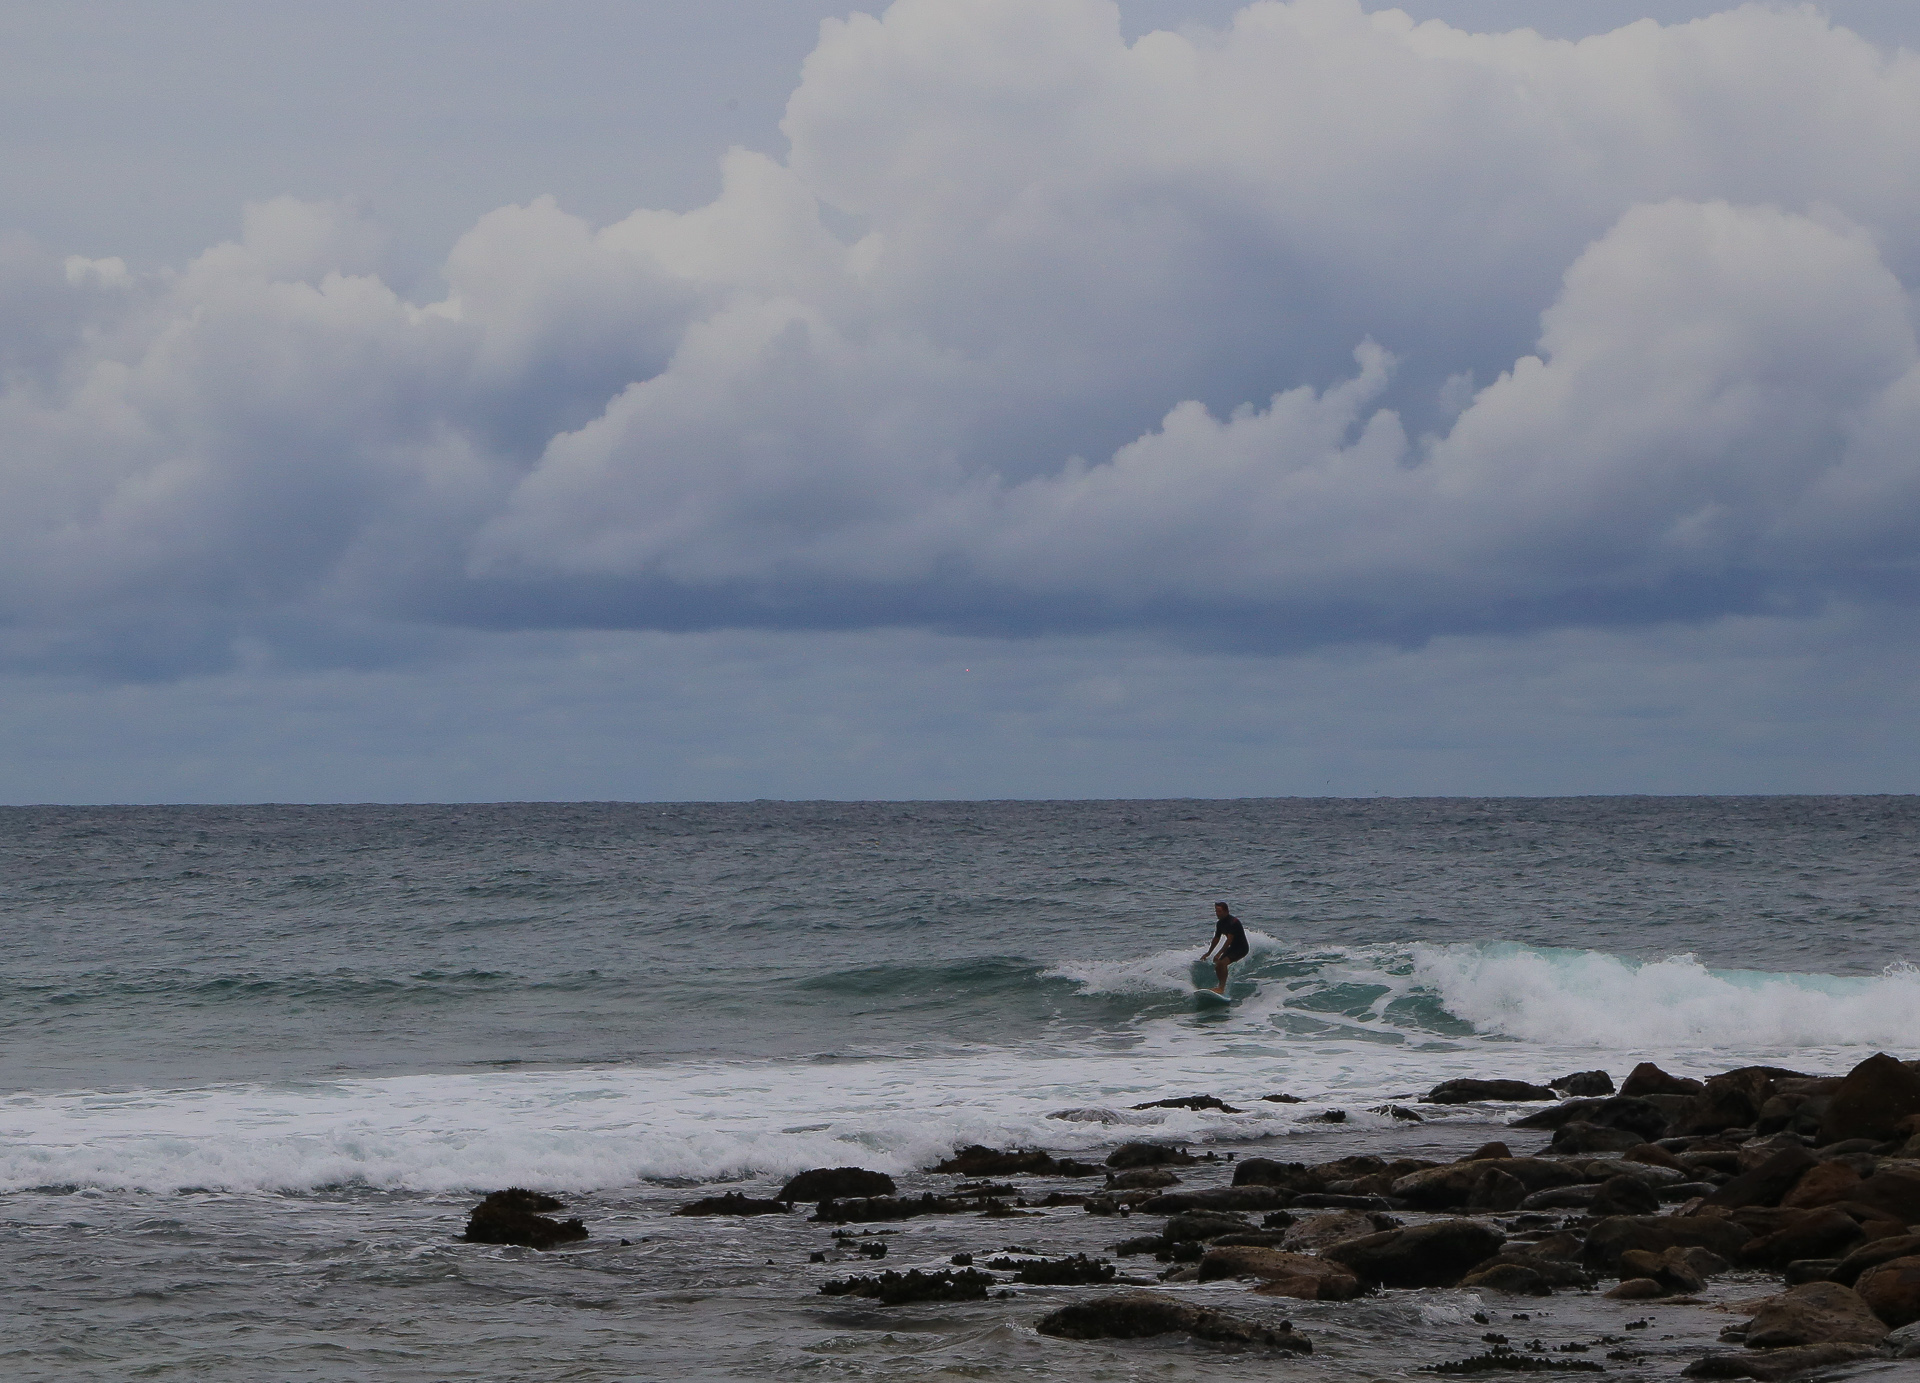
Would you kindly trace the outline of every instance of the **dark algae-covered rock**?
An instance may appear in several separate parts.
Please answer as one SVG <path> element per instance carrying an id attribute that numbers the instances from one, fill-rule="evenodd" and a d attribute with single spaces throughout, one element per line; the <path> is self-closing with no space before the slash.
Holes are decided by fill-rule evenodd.
<path id="1" fill-rule="evenodd" d="M 1545 1101 L 1558 1099 L 1555 1091 L 1547 1087 L 1519 1080 L 1485 1080 L 1462 1078 L 1447 1081 L 1433 1087 L 1423 1099 L 1424 1103 L 1449 1104 L 1490 1101 Z"/>
<path id="2" fill-rule="evenodd" d="M 825 1282 L 818 1288 L 822 1295 L 851 1296 L 876 1300 L 881 1306 L 894 1306 L 926 1301 L 947 1302 L 984 1300 L 995 1281 L 990 1273 L 968 1268 L 945 1268 L 929 1272 L 914 1269 L 903 1274 L 891 1271 L 874 1276 L 857 1276 Z"/>
<path id="3" fill-rule="evenodd" d="M 679 1207 L 672 1212 L 675 1216 L 705 1216 L 720 1215 L 749 1216 L 790 1213 L 791 1205 L 784 1200 L 750 1198 L 739 1192 L 731 1192 L 717 1197 L 706 1197 Z"/>
<path id="4" fill-rule="evenodd" d="M 1015 1280 L 1023 1284 L 1052 1286 L 1097 1285 L 1111 1282 L 1117 1273 L 1114 1266 L 1108 1261 L 1090 1258 L 1083 1253 L 1055 1259 L 1032 1259 L 1020 1260 L 1004 1257 L 991 1260 L 985 1265 L 997 1271 L 1011 1272 Z"/>
<path id="5" fill-rule="evenodd" d="M 1468 1376 L 1499 1373 L 1605 1373 L 1604 1366 L 1591 1361 L 1575 1360 L 1558 1360 L 1539 1355 L 1517 1353 L 1507 1346 L 1496 1346 L 1486 1353 L 1424 1367 L 1421 1371 L 1445 1376 Z"/>
<path id="6" fill-rule="evenodd" d="M 1608 1096 L 1615 1093 L 1614 1084 L 1609 1074 L 1602 1069 L 1575 1073 L 1548 1082 L 1549 1087 L 1557 1092 L 1570 1097 L 1595 1097 Z"/>
<path id="7" fill-rule="evenodd" d="M 1123 1144 L 1105 1159 L 1105 1166 L 1115 1170 L 1154 1166 L 1178 1166 L 1193 1165 L 1199 1160 L 1183 1148 L 1147 1142 L 1137 1141 Z"/>
<path id="8" fill-rule="evenodd" d="M 788 1180 L 778 1194 L 777 1199 L 792 1202 L 810 1202 L 851 1197 L 892 1196 L 897 1189 L 894 1179 L 886 1174 L 852 1167 L 814 1169 L 800 1173 Z"/>
<path id="9" fill-rule="evenodd" d="M 1454 1285 L 1478 1264 L 1498 1253 L 1506 1241 L 1501 1233 L 1474 1219 L 1449 1219 L 1360 1237 L 1335 1244 L 1326 1249 L 1322 1255 L 1348 1268 L 1365 1282 L 1388 1287 L 1433 1287 Z"/>
<path id="10" fill-rule="evenodd" d="M 1831 1096 L 1818 1134 L 1822 1145 L 1855 1138 L 1891 1139 L 1902 1120 L 1920 1111 L 1920 1073 L 1893 1057 L 1880 1052 L 1855 1065 Z"/>
<path id="11" fill-rule="evenodd" d="M 1174 1108 L 1192 1110 L 1211 1110 L 1228 1113 L 1239 1113 L 1243 1111 L 1211 1095 L 1195 1095 L 1183 1097 L 1170 1098 L 1133 1105 L 1132 1110 L 1139 1111 L 1160 1108 Z"/>
<path id="12" fill-rule="evenodd" d="M 1176 1333 L 1215 1343 L 1253 1347 L 1266 1347 L 1294 1353 L 1312 1353 L 1312 1343 L 1285 1321 L 1275 1328 L 1213 1309 L 1190 1305 L 1162 1295 L 1141 1292 L 1100 1297 L 1062 1307 L 1043 1317 L 1035 1327 L 1041 1335 L 1070 1340 L 1141 1339 Z"/>
<path id="13" fill-rule="evenodd" d="M 463 1237 L 467 1242 L 521 1246 L 544 1250 L 562 1244 L 587 1239 L 588 1232 L 579 1218 L 559 1222 L 536 1211 L 562 1209 L 564 1203 L 548 1195 L 517 1188 L 490 1193 L 472 1212 Z"/>
<path id="14" fill-rule="evenodd" d="M 856 1223 L 881 1222 L 934 1214 L 959 1214 L 981 1209 L 980 1200 L 959 1197 L 939 1197 L 926 1193 L 919 1197 L 872 1197 L 822 1201 L 810 1221 L 825 1223 Z"/>

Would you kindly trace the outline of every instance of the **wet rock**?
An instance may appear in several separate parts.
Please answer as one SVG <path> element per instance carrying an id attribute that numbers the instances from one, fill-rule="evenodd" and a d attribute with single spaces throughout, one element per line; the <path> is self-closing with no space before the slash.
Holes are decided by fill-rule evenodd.
<path id="1" fill-rule="evenodd" d="M 1779 1383 L 1879 1355 L 1878 1347 L 1861 1344 L 1824 1344 L 1748 1354 L 1728 1354 L 1708 1356 L 1687 1366 L 1683 1371 L 1684 1377 L 1718 1379 L 1753 1379 L 1765 1383 Z"/>
<path id="2" fill-rule="evenodd" d="M 521 1246 L 544 1250 L 590 1237 L 579 1218 L 560 1221 L 535 1213 L 535 1209 L 554 1210 L 563 1208 L 563 1203 L 549 1196 L 519 1188 L 489 1194 L 472 1212 L 462 1238 L 467 1242 Z"/>
<path id="3" fill-rule="evenodd" d="M 1853 1067 L 1831 1097 L 1820 1126 L 1819 1141 L 1825 1144 L 1855 1138 L 1887 1139 L 1893 1137 L 1901 1121 L 1920 1111 L 1920 1073 L 1892 1057 L 1880 1052 Z"/>
<path id="4" fill-rule="evenodd" d="M 1531 1266 L 1515 1262 L 1501 1261 L 1477 1268 L 1463 1277 L 1458 1285 L 1463 1288 L 1477 1289 L 1508 1295 L 1541 1297 L 1551 1295 L 1552 1289 L 1544 1276 Z"/>
<path id="5" fill-rule="evenodd" d="M 1872 1207 L 1904 1225 L 1920 1224 L 1920 1172 L 1899 1166 L 1885 1166 L 1863 1180 L 1850 1198 L 1850 1203 Z"/>
<path id="6" fill-rule="evenodd" d="M 1804 1073 L 1769 1067 L 1758 1066 L 1738 1069 L 1709 1078 L 1700 1093 L 1694 1097 L 1681 1126 L 1683 1132 L 1689 1134 L 1708 1134 L 1754 1125 L 1761 1109 L 1776 1092 L 1774 1083 L 1781 1079 L 1809 1079 Z"/>
<path id="7" fill-rule="evenodd" d="M 1818 1159 L 1803 1146 L 1788 1146 L 1779 1150 L 1758 1165 L 1734 1177 L 1706 1199 L 1706 1204 L 1732 1209 L 1748 1206 L 1777 1206 L 1807 1172 L 1818 1164 Z"/>
<path id="8" fill-rule="evenodd" d="M 1557 1130 L 1572 1122 L 1589 1123 L 1603 1128 L 1620 1129 L 1641 1135 L 1637 1142 L 1654 1140 L 1664 1136 L 1670 1123 L 1669 1115 L 1648 1099 L 1617 1095 L 1603 1099 L 1570 1100 L 1513 1120 L 1509 1126 L 1516 1128 Z"/>
<path id="9" fill-rule="evenodd" d="M 1165 1099 L 1138 1104 L 1131 1107 L 1135 1111 L 1165 1108 L 1172 1108 L 1192 1110 L 1214 1110 L 1227 1113 L 1239 1113 L 1243 1111 L 1211 1095 L 1197 1095 Z"/>
<path id="10" fill-rule="evenodd" d="M 990 1260 L 985 1266 L 995 1270 L 1011 1272 L 1015 1281 L 1028 1285 L 1058 1286 L 1077 1285 L 1100 1285 L 1111 1282 L 1117 1273 L 1110 1262 L 1090 1258 L 1083 1253 L 1052 1259 L 1042 1258 L 1016 1259 L 1005 1257 Z"/>
<path id="11" fill-rule="evenodd" d="M 811 1202 L 848 1197 L 892 1196 L 897 1189 L 894 1179 L 885 1174 L 852 1167 L 814 1169 L 797 1174 L 785 1183 L 775 1199 L 791 1202 Z"/>
<path id="12" fill-rule="evenodd" d="M 1242 1159 L 1237 1163 L 1233 1179 L 1233 1186 L 1253 1185 L 1272 1186 L 1293 1193 L 1318 1192 L 1324 1190 L 1325 1180 L 1319 1172 L 1300 1162 L 1283 1162 L 1271 1159 L 1253 1157 Z"/>
<path id="13" fill-rule="evenodd" d="M 1902 1327 L 1920 1321 L 1920 1256 L 1909 1256 L 1885 1261 L 1865 1271 L 1857 1281 L 1856 1290 L 1879 1320 L 1892 1327 Z"/>
<path id="14" fill-rule="evenodd" d="M 955 1214 L 978 1211 L 979 1203 L 963 1198 L 937 1197 L 929 1193 L 916 1198 L 902 1197 L 880 1197 L 832 1199 L 820 1203 L 810 1222 L 845 1224 L 890 1221 L 932 1214 Z"/>
<path id="15" fill-rule="evenodd" d="M 1495 1141 L 1484 1144 L 1460 1161 L 1469 1162 L 1510 1159 L 1514 1156 L 1506 1142 Z"/>
<path id="16" fill-rule="evenodd" d="M 1062 1339 L 1141 1339 L 1177 1332 L 1210 1342 L 1244 1346 L 1261 1346 L 1294 1353 L 1312 1353 L 1311 1342 L 1285 1322 L 1277 1328 L 1151 1293 L 1128 1293 L 1073 1303 L 1045 1315 L 1035 1326 L 1039 1334 Z"/>
<path id="17" fill-rule="evenodd" d="M 903 1274 L 891 1271 L 875 1276 L 857 1276 L 821 1283 L 820 1294 L 832 1296 L 854 1296 L 874 1300 L 884 1307 L 928 1301 L 949 1302 L 984 1300 L 995 1281 L 991 1274 L 975 1269 L 942 1268 L 928 1273 L 915 1269 Z"/>
<path id="18" fill-rule="evenodd" d="M 1144 1213 L 1168 1215 L 1194 1210 L 1229 1211 L 1266 1211 L 1286 1208 L 1290 1198 L 1283 1192 L 1268 1186 L 1249 1185 L 1160 1194 L 1143 1202 L 1139 1207 Z"/>
<path id="19" fill-rule="evenodd" d="M 1451 1286 L 1478 1264 L 1498 1253 L 1506 1238 L 1485 1224 L 1469 1219 L 1450 1219 L 1406 1228 L 1391 1230 L 1335 1244 L 1324 1251 L 1324 1256 L 1347 1267 L 1367 1283 L 1392 1287 Z"/>
<path id="20" fill-rule="evenodd" d="M 739 1192 L 730 1192 L 721 1196 L 702 1198 L 676 1208 L 671 1214 L 677 1216 L 753 1216 L 769 1214 L 788 1214 L 792 1208 L 791 1204 L 783 1200 L 750 1198 Z"/>
<path id="21" fill-rule="evenodd" d="M 1454 1104 L 1488 1101 L 1546 1101 L 1558 1098 L 1552 1089 L 1528 1082 L 1515 1080 L 1481 1080 L 1464 1078 L 1443 1082 L 1428 1092 L 1421 1102 L 1436 1104 Z"/>
<path id="22" fill-rule="evenodd" d="M 1600 1220 L 1589 1232 L 1582 1259 L 1589 1268 L 1616 1271 L 1621 1255 L 1632 1248 L 1661 1253 L 1672 1247 L 1703 1247 L 1730 1261 L 1738 1258 L 1741 1249 L 1753 1237 L 1750 1231 L 1727 1219 L 1714 1217 L 1653 1215 L 1612 1217 Z"/>
<path id="23" fill-rule="evenodd" d="M 1409 1208 L 1406 1202 L 1394 1198 L 1375 1195 L 1359 1195 L 1332 1193 L 1309 1193 L 1292 1197 L 1290 1204 L 1296 1209 L 1345 1209 L 1369 1211 L 1391 1211 Z"/>
<path id="24" fill-rule="evenodd" d="M 1311 1117 L 1308 1121 L 1312 1122 L 1335 1123 L 1345 1123 L 1348 1117 L 1344 1109 L 1328 1109 L 1317 1115 Z"/>
<path id="25" fill-rule="evenodd" d="M 1877 1344 L 1889 1330 L 1857 1292 L 1833 1282 L 1816 1282 L 1793 1287 L 1786 1292 L 1766 1299 L 1758 1306 L 1746 1331 L 1746 1345 L 1755 1349 L 1773 1349 L 1812 1344 L 1839 1343 Z"/>
<path id="26" fill-rule="evenodd" d="M 1834 1271 L 1842 1260 L 1836 1259 L 1802 1259 L 1789 1262 L 1783 1271 L 1784 1279 L 1789 1286 L 1810 1282 L 1834 1280 Z"/>
<path id="27" fill-rule="evenodd" d="M 1105 1159 L 1105 1166 L 1115 1170 L 1155 1166 L 1176 1166 L 1193 1165 L 1199 1160 L 1182 1148 L 1147 1142 L 1130 1142 L 1121 1145 Z"/>
<path id="28" fill-rule="evenodd" d="M 1260 1097 L 1264 1102 L 1293 1104 L 1304 1103 L 1303 1098 L 1284 1093 L 1278 1093 Z"/>
<path id="29" fill-rule="evenodd" d="M 1661 1298 L 1671 1294 L 1665 1285 L 1656 1278 L 1625 1278 L 1602 1295 L 1608 1298 L 1619 1300 L 1648 1300 Z"/>
<path id="30" fill-rule="evenodd" d="M 1584 1210 L 1590 1207 L 1599 1194 L 1600 1187 L 1596 1185 L 1573 1185 L 1551 1188 L 1528 1195 L 1520 1204 L 1519 1209 L 1530 1211 L 1557 1210 Z"/>
<path id="31" fill-rule="evenodd" d="M 1703 1090 L 1703 1084 L 1700 1080 L 1671 1076 L 1651 1061 L 1637 1064 L 1620 1086 L 1620 1094 L 1638 1097 L 1652 1095 L 1695 1095 Z"/>
<path id="32" fill-rule="evenodd" d="M 1181 1177 L 1164 1167 L 1137 1167 L 1108 1176 L 1107 1184 L 1110 1188 L 1118 1190 L 1137 1189 L 1160 1189 L 1181 1183 Z"/>
<path id="33" fill-rule="evenodd" d="M 1840 1259 L 1833 1270 L 1831 1280 L 1853 1287 L 1867 1270 L 1895 1259 L 1920 1255 L 1920 1234 L 1906 1234 L 1879 1239 L 1864 1243 Z"/>
<path id="34" fill-rule="evenodd" d="M 1805 1171 L 1780 1203 L 1784 1206 L 1808 1209 L 1838 1203 L 1852 1198 L 1862 1179 L 1859 1172 L 1845 1162 L 1823 1161 Z"/>
<path id="35" fill-rule="evenodd" d="M 1566 1257 L 1540 1252 L 1538 1246 L 1509 1242 L 1498 1254 L 1474 1266 L 1461 1281 L 1461 1286 L 1473 1286 L 1481 1275 L 1501 1266 L 1523 1268 L 1546 1289 L 1591 1288 L 1594 1276 Z M 1496 1286 L 1495 1290 L 1513 1290 Z M 1572 1250 L 1577 1253 L 1577 1244 Z"/>
<path id="36" fill-rule="evenodd" d="M 1920 1322 L 1892 1330 L 1883 1342 L 1883 1347 L 1890 1349 L 1895 1358 L 1920 1358 Z"/>
<path id="37" fill-rule="evenodd" d="M 1218 1246 L 1208 1249 L 1199 1262 L 1197 1280 L 1203 1282 L 1229 1278 L 1256 1278 L 1266 1282 L 1286 1282 L 1292 1289 L 1283 1294 L 1310 1300 L 1344 1301 L 1360 1295 L 1365 1289 L 1358 1276 L 1343 1266 L 1325 1258 L 1286 1252 L 1272 1248 L 1241 1246 Z M 1310 1289 L 1300 1282 L 1311 1283 Z"/>
<path id="38" fill-rule="evenodd" d="M 1474 1187 L 1466 1207 L 1470 1211 L 1502 1212 L 1517 1209 L 1528 1194 L 1525 1184 L 1496 1166 L 1490 1166 L 1487 1172 Z"/>
<path id="39" fill-rule="evenodd" d="M 1162 1232 L 1164 1237 L 1172 1241 L 1190 1240 L 1205 1241 L 1225 1234 L 1252 1230 L 1252 1226 L 1244 1215 L 1220 1212 L 1192 1211 L 1170 1216 Z"/>
<path id="40" fill-rule="evenodd" d="M 1055 1162 L 1049 1154 L 1040 1150 L 994 1150 L 981 1145 L 969 1145 L 937 1165 L 933 1170 L 938 1173 L 975 1177 L 990 1177 L 1024 1173 L 1047 1174 L 1054 1170 Z"/>
<path id="41" fill-rule="evenodd" d="M 1643 1136 L 1637 1132 L 1610 1128 L 1582 1121 L 1574 1121 L 1561 1126 L 1554 1134 L 1551 1144 L 1552 1151 L 1565 1155 L 1596 1152 L 1624 1151 L 1643 1142 Z"/>
<path id="42" fill-rule="evenodd" d="M 1674 1155 L 1654 1143 L 1642 1143 L 1623 1152 L 1622 1161 L 1663 1168 L 1686 1174 L 1687 1169 Z"/>
<path id="43" fill-rule="evenodd" d="M 1794 1260 L 1820 1258 L 1842 1258 L 1862 1241 L 1864 1233 L 1858 1223 L 1838 1207 L 1828 1207 L 1814 1210 L 1795 1212 L 1796 1218 L 1772 1233 L 1756 1238 L 1743 1248 L 1740 1260 L 1748 1265 L 1781 1268 Z"/>
<path id="44" fill-rule="evenodd" d="M 1601 1097 L 1615 1094 L 1615 1086 L 1609 1074 L 1601 1069 L 1574 1073 L 1549 1082 L 1550 1088 L 1564 1095 L 1572 1097 Z"/>
<path id="45" fill-rule="evenodd" d="M 1620 1175 L 1611 1178 L 1601 1185 L 1591 1205 L 1591 1213 L 1597 1216 L 1639 1215 L 1652 1214 L 1659 1209 L 1659 1200 L 1655 1190 L 1645 1181 L 1634 1176 Z"/>
<path id="46" fill-rule="evenodd" d="M 1658 1282 L 1668 1295 L 1690 1294 L 1699 1292 L 1704 1287 L 1708 1274 L 1697 1268 L 1690 1255 L 1701 1255 L 1719 1264 L 1721 1272 L 1731 1265 L 1704 1250 L 1674 1246 L 1658 1254 L 1643 1250 L 1629 1250 L 1621 1255 L 1618 1270 L 1622 1278 L 1647 1278 Z"/>
<path id="47" fill-rule="evenodd" d="M 1242 1246 L 1285 1249 L 1286 1230 L 1239 1230 L 1208 1241 L 1216 1247 Z"/>
<path id="48" fill-rule="evenodd" d="M 1305 1217 L 1288 1230 L 1281 1246 L 1289 1251 L 1301 1253 L 1317 1253 L 1337 1243 L 1399 1227 L 1398 1223 L 1385 1214 L 1351 1211 Z"/>
<path id="49" fill-rule="evenodd" d="M 1372 1107 L 1369 1112 L 1386 1116 L 1405 1122 L 1424 1122 L 1424 1116 L 1402 1105 L 1390 1103 Z"/>

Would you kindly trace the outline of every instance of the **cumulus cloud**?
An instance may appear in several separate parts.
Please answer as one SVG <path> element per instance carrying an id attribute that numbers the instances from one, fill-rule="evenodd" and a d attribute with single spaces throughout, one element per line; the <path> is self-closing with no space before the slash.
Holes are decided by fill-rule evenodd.
<path id="1" fill-rule="evenodd" d="M 1806 9 L 1748 6 L 1680 27 L 1644 22 L 1580 42 L 1470 33 L 1341 0 L 1254 3 L 1227 30 L 1124 40 L 1108 0 L 899 0 L 882 15 L 827 24 L 788 107 L 786 159 L 736 149 L 712 206 L 592 227 L 547 200 L 486 215 L 449 253 L 444 301 L 408 302 L 377 278 L 381 237 L 351 208 L 278 201 L 249 211 L 241 237 L 166 275 L 0 246 L 0 610 L 12 661 L 159 673 L 229 660 L 241 634 L 329 659 L 376 658 L 382 621 L 525 627 L 925 627 L 1015 632 L 1138 627 L 1270 647 L 1809 609 L 1833 597 L 1906 600 L 1920 541 L 1920 361 L 1909 285 L 1920 270 L 1920 58 L 1883 53 Z"/>

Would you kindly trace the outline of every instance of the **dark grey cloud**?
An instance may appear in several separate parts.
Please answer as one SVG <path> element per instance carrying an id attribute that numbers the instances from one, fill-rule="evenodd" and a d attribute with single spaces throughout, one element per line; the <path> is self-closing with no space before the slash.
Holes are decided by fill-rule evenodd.
<path id="1" fill-rule="evenodd" d="M 883 15 L 828 24 L 786 109 L 786 158 L 735 150 L 711 205 L 593 224 L 544 198 L 484 215 L 450 251 L 439 301 L 403 297 L 382 280 L 383 233 L 353 205 L 273 199 L 250 208 L 244 234 L 174 273 L 13 249 L 0 254 L 0 298 L 29 305 L 0 341 L 0 606 L 10 662 L 149 677 L 218 666 L 257 641 L 314 661 L 379 659 L 382 621 L 452 628 L 922 628 L 1002 635 L 1133 629 L 1257 649 L 1818 610 L 1829 599 L 1907 601 L 1920 535 L 1920 360 L 1909 288 L 1920 261 L 1920 68 L 1802 11 L 1750 7 L 1679 28 L 1645 24 L 1575 43 L 1528 34 L 1480 35 L 1336 0 L 1251 5 L 1226 29 L 1128 37 L 1102 0 L 901 0 Z"/>

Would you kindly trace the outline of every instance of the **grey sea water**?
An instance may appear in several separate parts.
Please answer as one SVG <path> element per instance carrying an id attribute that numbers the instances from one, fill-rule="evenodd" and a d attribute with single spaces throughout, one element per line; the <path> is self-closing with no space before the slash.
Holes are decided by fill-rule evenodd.
<path id="1" fill-rule="evenodd" d="M 1825 1070 L 1881 1047 L 1917 1054 L 1920 803 L 1908 798 L 1658 799 L 11 809 L 0 811 L 0 1372 L 13 1378 L 1156 1378 L 1272 1376 L 1272 1362 L 1172 1344 L 1073 1347 L 1032 1334 L 1039 1314 L 1082 1289 L 1036 1288 L 964 1308 L 858 1309 L 818 1293 L 833 1240 L 801 1217 L 719 1223 L 666 1213 L 714 1186 L 765 1192 L 805 1166 L 860 1163 L 930 1190 L 932 1162 L 967 1141 L 1097 1153 L 1124 1136 L 1299 1155 L 1472 1147 L 1505 1113 L 1467 1108 L 1413 1127 L 1367 1111 L 1455 1074 L 1546 1076 L 1651 1057 L 1702 1071 L 1754 1057 Z M 1458 1292 L 1293 1310 L 1322 1347 L 1300 1376 L 1394 1378 L 1473 1349 L 1475 1301 Z M 1070 1206 L 1030 1220 L 908 1221 L 889 1237 L 889 1268 L 1010 1245 L 1099 1252 L 1123 1234 Z M 560 1192 L 593 1232 L 581 1248 L 547 1255 L 455 1241 L 475 1194 L 511 1184 Z M 1256 939 L 1229 1011 L 1195 1009 L 1192 967 L 1217 897 L 1230 902 Z M 1725 1319 L 1684 1324 L 1620 1376 L 1668 1377 Z M 1243 1113 L 1129 1110 L 1137 1102 L 1199 1091 L 1255 1103 Z M 1595 1303 L 1556 1298 L 1554 1328 L 1598 1338 L 1611 1327 Z M 1111 1109 L 1127 1123 L 1050 1118 L 1067 1109 Z M 1245 1307 L 1237 1288 L 1192 1289 Z"/>

